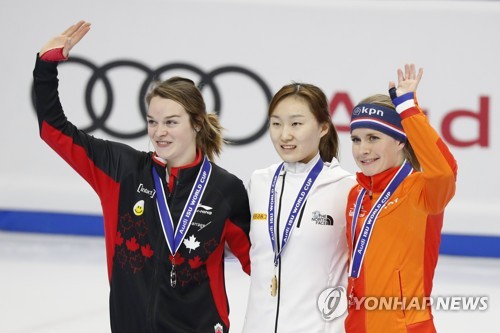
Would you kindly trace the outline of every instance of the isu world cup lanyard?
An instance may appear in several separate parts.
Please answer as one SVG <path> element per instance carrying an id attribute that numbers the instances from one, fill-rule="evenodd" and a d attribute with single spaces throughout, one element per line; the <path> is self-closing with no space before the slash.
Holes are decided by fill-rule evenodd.
<path id="1" fill-rule="evenodd" d="M 295 200 L 286 223 L 282 238 L 281 247 L 278 252 L 276 241 L 275 232 L 275 216 L 276 184 L 280 174 L 284 167 L 284 163 L 280 164 L 277 169 L 272 180 L 270 190 L 268 212 L 268 228 L 274 254 L 274 264 L 277 268 L 282 252 L 287 244 L 297 217 L 303 206 L 316 179 L 323 168 L 323 162 L 320 157 L 318 161 L 314 166 L 307 176 Z M 277 290 L 277 279 L 275 273 L 271 283 L 271 295 L 275 297 Z"/>
<path id="2" fill-rule="evenodd" d="M 165 238 L 172 257 L 172 268 L 170 276 L 171 287 L 175 287 L 176 283 L 175 260 L 175 256 L 190 226 L 204 192 L 210 176 L 212 167 L 207 157 L 205 156 L 201 167 L 179 220 L 174 233 L 174 226 L 165 195 L 164 188 L 162 183 L 160 177 L 153 166 L 153 176 L 157 197 L 157 206 Z"/>
<path id="3" fill-rule="evenodd" d="M 371 209 L 364 222 L 357 242 L 352 254 L 349 270 L 349 276 L 352 278 L 358 278 L 363 261 L 375 223 L 382 209 L 396 189 L 405 178 L 410 175 L 413 169 L 409 162 L 405 161 L 396 174 L 389 183 Z M 351 239 L 353 246 L 354 244 L 357 222 L 361 206 L 362 200 L 367 190 L 362 189 L 357 197 L 353 217 L 351 231 L 352 236 Z"/>

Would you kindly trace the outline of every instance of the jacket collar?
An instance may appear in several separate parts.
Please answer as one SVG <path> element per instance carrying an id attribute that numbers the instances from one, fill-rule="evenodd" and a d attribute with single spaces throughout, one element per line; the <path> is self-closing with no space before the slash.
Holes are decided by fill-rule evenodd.
<path id="1" fill-rule="evenodd" d="M 184 174 L 192 174 L 196 175 L 199 169 L 200 168 L 196 166 L 200 166 L 203 156 L 201 149 L 197 149 L 197 153 L 194 162 L 178 167 L 172 167 L 170 171 L 170 175 L 168 174 L 167 167 L 167 161 L 156 154 L 156 152 L 153 153 L 153 160 L 158 169 L 160 169 L 167 179 L 171 177 L 178 178 L 182 170 L 182 174 L 184 177 Z M 183 172 L 188 170 L 191 172 Z"/>
<path id="2" fill-rule="evenodd" d="M 314 158 L 313 157 L 310 161 L 306 163 L 296 162 L 285 162 L 284 165 L 284 169 L 286 172 L 299 174 L 300 173 L 305 173 L 310 171 L 318 161 L 320 157 L 319 151 Z"/>
<path id="3" fill-rule="evenodd" d="M 386 170 L 382 172 L 372 176 L 367 176 L 360 172 L 356 172 L 356 177 L 359 184 L 368 191 L 375 193 L 379 193 L 384 191 L 384 190 L 400 168 L 400 165 Z"/>

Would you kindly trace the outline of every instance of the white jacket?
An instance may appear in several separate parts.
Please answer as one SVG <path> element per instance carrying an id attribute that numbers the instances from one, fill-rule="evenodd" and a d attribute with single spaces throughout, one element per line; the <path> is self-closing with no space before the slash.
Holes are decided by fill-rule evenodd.
<path id="1" fill-rule="evenodd" d="M 278 279 L 278 296 L 272 297 L 270 291 L 271 280 L 275 273 L 274 260 L 274 255 L 268 229 L 268 210 L 270 185 L 278 164 L 254 172 L 249 182 L 248 189 L 252 219 L 250 232 L 251 248 L 250 252 L 251 266 L 251 283 L 243 333 L 298 332 L 344 332 L 344 316 L 330 321 L 324 321 L 317 304 L 319 295 L 328 287 L 347 286 L 347 251 L 345 214 L 348 192 L 356 183 L 355 177 L 341 168 L 335 157 L 331 163 L 325 163 L 310 192 L 302 212 L 296 221 L 287 245 L 281 255 L 280 263 L 275 272 Z M 308 173 L 320 158 L 319 154 L 308 163 L 286 163 L 276 185 L 276 218 L 275 225 L 279 227 L 279 242 L 283 237 L 283 231 L 292 206 Z M 282 194 L 283 181 L 285 186 Z"/>

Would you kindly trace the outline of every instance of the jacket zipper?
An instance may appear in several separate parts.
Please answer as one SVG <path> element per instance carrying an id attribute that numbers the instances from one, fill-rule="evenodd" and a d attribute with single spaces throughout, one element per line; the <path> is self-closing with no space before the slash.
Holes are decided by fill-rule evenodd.
<path id="1" fill-rule="evenodd" d="M 147 320 L 148 332 L 155 332 L 156 311 L 156 307 L 158 294 L 153 292 L 154 290 L 158 290 L 159 279 L 158 278 L 158 268 L 162 261 L 157 259 L 154 266 L 153 275 L 151 280 L 151 284 L 149 290 L 149 302 L 146 316 Z M 162 234 L 159 234 L 156 242 L 160 251 L 164 252 L 164 246 L 162 242 L 161 243 Z"/>
<path id="2" fill-rule="evenodd" d="M 305 211 L 305 208 L 307 204 L 307 199 L 304 203 L 304 204 L 300 212 L 298 219 L 296 228 L 300 228 L 301 223 L 304 211 Z"/>
<path id="3" fill-rule="evenodd" d="M 158 267 L 161 263 L 161 257 L 160 260 L 156 260 L 154 267 L 153 275 L 150 290 L 150 301 L 148 306 L 147 315 L 147 320 L 149 328 L 148 331 L 151 332 L 155 332 L 156 311 L 157 311 L 156 307 L 158 294 L 153 292 L 153 290 L 158 290 L 158 276 L 159 272 Z M 164 194 L 167 198 L 167 204 L 170 209 L 175 198 L 176 191 L 179 181 L 178 176 L 175 179 L 175 184 L 171 192 L 169 191 L 168 195 Z M 157 240 L 158 248 L 160 249 L 159 253 L 163 253 L 165 251 L 169 252 L 167 259 L 169 261 L 170 251 L 165 249 L 165 243 L 162 241 L 163 237 L 163 233 L 159 233 Z M 168 183 L 167 185 L 163 188 L 168 189 Z M 175 222 L 174 223 L 174 227 L 176 227 Z"/>
<path id="4" fill-rule="evenodd" d="M 276 238 L 276 247 L 278 254 L 280 250 L 280 232 L 279 234 L 280 226 L 280 217 L 281 213 L 282 199 L 284 191 L 286 172 L 283 175 L 282 187 L 279 200 L 279 206 L 277 216 L 277 220 L 275 234 L 277 235 Z M 280 290 L 281 282 L 280 284 L 281 276 L 281 260 L 279 260 L 278 263 L 278 274 L 277 278 L 278 282 L 277 297 L 276 316 L 275 321 L 275 328 L 274 332 L 277 333 L 278 331 L 279 308 L 280 302 Z"/>

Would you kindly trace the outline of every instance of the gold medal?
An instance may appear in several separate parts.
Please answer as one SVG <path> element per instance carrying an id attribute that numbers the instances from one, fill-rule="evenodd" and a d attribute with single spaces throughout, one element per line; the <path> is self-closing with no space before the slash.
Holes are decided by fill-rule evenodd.
<path id="1" fill-rule="evenodd" d="M 271 296 L 275 297 L 277 294 L 277 279 L 276 275 L 274 275 L 271 282 Z"/>

